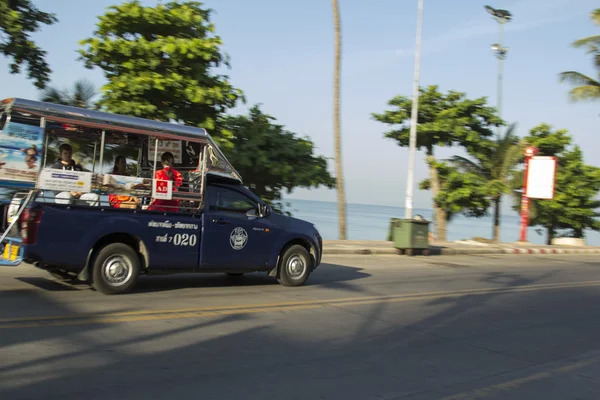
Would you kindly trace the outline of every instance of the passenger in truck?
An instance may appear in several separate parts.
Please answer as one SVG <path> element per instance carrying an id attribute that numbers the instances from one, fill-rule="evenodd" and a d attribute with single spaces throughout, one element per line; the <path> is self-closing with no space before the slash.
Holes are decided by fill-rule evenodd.
<path id="1" fill-rule="evenodd" d="M 177 192 L 177 187 L 182 186 L 183 178 L 180 172 L 173 168 L 174 162 L 174 158 L 173 154 L 169 152 L 164 152 L 161 157 L 161 161 L 163 169 L 156 171 L 154 179 L 159 180 L 169 180 L 173 181 L 173 192 Z M 180 203 L 178 199 L 165 200 L 161 199 L 153 199 L 148 209 L 149 210 L 168 212 L 178 212 Z"/>
<path id="2" fill-rule="evenodd" d="M 60 192 L 54 196 L 57 204 L 73 204 L 71 203 L 93 206 L 99 206 L 99 196 L 94 193 L 84 193 L 76 191 L 69 192 Z M 83 167 L 72 159 L 73 152 L 72 145 L 65 143 L 59 147 L 59 159 L 49 168 L 76 171 L 84 171 Z"/>
<path id="3" fill-rule="evenodd" d="M 134 209 L 138 208 L 140 204 L 140 200 L 136 196 L 113 194 L 109 194 L 108 199 L 110 206 L 116 208 L 123 208 Z M 127 176 L 131 176 L 126 170 L 127 165 L 125 156 L 120 155 L 115 158 L 114 164 L 111 175 Z"/>

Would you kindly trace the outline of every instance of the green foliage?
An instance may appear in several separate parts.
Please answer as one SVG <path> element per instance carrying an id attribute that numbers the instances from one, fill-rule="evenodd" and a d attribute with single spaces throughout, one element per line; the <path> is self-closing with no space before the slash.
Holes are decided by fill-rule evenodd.
<path id="1" fill-rule="evenodd" d="M 12 60 L 9 66 L 11 74 L 19 74 L 23 65 L 27 63 L 28 78 L 34 80 L 36 88 L 43 89 L 48 82 L 51 71 L 45 59 L 47 53 L 38 47 L 30 38 L 30 34 L 39 30 L 42 24 L 51 25 L 58 21 L 54 15 L 40 11 L 30 0 L 0 0 L 0 44 L 0 53 Z"/>
<path id="2" fill-rule="evenodd" d="M 546 226 L 554 222 L 557 229 L 570 229 L 576 237 L 584 237 L 584 229 L 600 230 L 600 222 L 596 219 L 600 214 L 596 211 L 600 204 L 596 197 L 600 189 L 600 168 L 588 165 L 583 162 L 583 155 L 581 150 L 578 146 L 574 146 L 573 150 L 566 152 L 561 156 L 556 185 L 558 189 L 554 200 L 545 202 L 538 200 L 538 223 Z"/>
<path id="3" fill-rule="evenodd" d="M 226 77 L 210 72 L 214 68 L 229 65 L 227 57 L 221 50 L 222 40 L 214 34 L 215 28 L 210 21 L 211 10 L 203 8 L 203 3 L 194 1 L 170 2 L 150 7 L 142 6 L 139 1 L 133 0 L 111 8 L 101 17 L 93 37 L 79 42 L 84 48 L 80 50 L 81 58 L 88 68 L 98 67 L 102 69 L 108 82 L 103 88 L 103 96 L 99 104 L 111 112 L 165 121 L 173 120 L 194 126 L 201 126 L 212 132 L 219 131 L 218 117 L 243 97 L 241 90 L 234 88 Z M 223 136 L 227 136 L 227 132 L 222 132 Z M 224 139 L 222 145 L 228 145 Z"/>
<path id="4" fill-rule="evenodd" d="M 562 129 L 554 131 L 552 130 L 552 126 L 548 124 L 542 123 L 531 129 L 528 136 L 523 139 L 529 145 L 536 147 L 538 150 L 538 155 L 543 156 L 554 156 L 563 153 L 568 147 L 571 144 L 572 138 L 566 129 Z"/>
<path id="5" fill-rule="evenodd" d="M 570 230 L 570 234 L 576 237 L 584 237 L 584 229 L 600 230 L 600 222 L 596 219 L 599 215 L 596 210 L 600 205 L 600 201 L 596 200 L 600 187 L 600 168 L 587 165 L 583 162 L 583 153 L 578 146 L 571 147 L 571 137 L 566 130 L 552 131 L 551 125 L 541 124 L 531 130 L 530 134 L 526 139 L 530 144 L 539 147 L 539 155 L 548 156 L 558 156 L 558 167 L 556 176 L 555 195 L 554 200 L 530 200 L 530 226 L 542 226 L 548 228 L 549 240 L 555 235 L 556 230 L 563 229 Z M 512 185 L 514 189 L 520 189 L 523 181 L 523 173 L 516 175 Z M 519 212 L 521 197 L 520 193 L 515 193 L 515 202 L 513 208 Z"/>
<path id="6" fill-rule="evenodd" d="M 433 155 L 435 146 L 446 147 L 456 145 L 462 146 L 471 152 L 476 152 L 480 147 L 481 139 L 493 136 L 492 127 L 504 124 L 496 114 L 495 109 L 486 105 L 487 101 L 485 97 L 472 100 L 467 98 L 465 93 L 450 91 L 446 94 L 439 92 L 437 84 L 420 89 L 418 115 L 417 138 L 417 149 L 424 148 L 428 155 Z M 398 125 L 398 128 L 385 133 L 385 137 L 396 140 L 400 146 L 405 147 L 409 145 L 410 129 L 410 119 L 412 104 L 412 99 L 405 96 L 398 96 L 387 102 L 393 109 L 380 114 L 375 113 L 371 114 L 376 121 L 391 125 Z"/>
<path id="7" fill-rule="evenodd" d="M 433 199 L 436 205 L 446 212 L 447 217 L 447 221 L 451 221 L 454 216 L 462 214 L 468 217 L 474 217 L 479 218 L 487 215 L 487 211 L 490 205 L 490 199 L 488 193 L 487 180 L 481 175 L 467 171 L 463 171 L 447 162 L 437 162 L 432 158 L 428 158 L 428 164 L 437 170 L 439 175 L 440 189 L 439 193 Z M 427 179 L 418 184 L 421 190 L 429 190 L 431 181 Z"/>
<path id="8" fill-rule="evenodd" d="M 435 209 L 441 211 L 435 213 L 439 240 L 445 240 L 445 222 L 460 212 L 469 216 L 480 217 L 486 215 L 489 204 L 488 194 L 483 191 L 490 188 L 484 178 L 475 172 L 464 172 L 446 163 L 439 163 L 433 158 L 436 147 L 462 146 L 471 154 L 479 157 L 487 151 L 486 146 L 492 143 L 487 139 L 493 135 L 493 127 L 500 126 L 505 123 L 497 116 L 495 108 L 487 106 L 487 98 L 468 99 L 465 93 L 450 91 L 443 95 L 435 84 L 426 88 L 420 88 L 417 133 L 417 149 L 424 149 L 428 157 L 428 164 L 434 181 L 426 180 L 420 183 L 420 189 L 432 189 Z M 404 96 L 397 96 L 387 103 L 393 108 L 381 114 L 372 114 L 374 120 L 387 124 L 397 128 L 385 133 L 385 137 L 393 139 L 402 147 L 409 146 L 412 99 Z"/>
<path id="9" fill-rule="evenodd" d="M 275 118 L 263 113 L 257 104 L 251 108 L 248 116 L 228 116 L 223 118 L 223 126 L 233 134 L 232 141 L 233 149 L 224 149 L 225 155 L 241 174 L 245 183 L 251 186 L 256 194 L 268 201 L 277 201 L 281 199 L 281 193 L 283 189 L 287 189 L 288 193 L 295 187 L 303 187 L 307 188 L 323 186 L 334 188 L 335 182 L 327 170 L 327 160 L 323 157 L 314 155 L 314 145 L 308 138 L 299 138 L 293 133 L 285 130 L 283 126 L 274 123 Z"/>
<path id="10" fill-rule="evenodd" d="M 508 128 L 503 136 L 496 137 L 495 140 L 482 139 L 477 150 L 474 155 L 475 162 L 465 157 L 455 156 L 451 158 L 451 163 L 463 171 L 468 172 L 472 172 L 485 178 L 488 195 L 493 198 L 510 193 L 510 188 L 509 181 L 515 171 L 516 166 L 523 161 L 523 145 L 519 142 L 519 138 L 515 134 L 515 125 L 513 124 Z"/>
<path id="11" fill-rule="evenodd" d="M 597 77 L 595 78 L 576 71 L 570 71 L 562 72 L 559 76 L 561 82 L 565 81 L 575 86 L 570 92 L 570 97 L 572 101 L 589 101 L 600 100 L 600 35 L 595 35 L 580 39 L 571 44 L 577 48 L 585 48 L 587 53 L 592 55 L 594 65 L 597 71 Z M 595 25 L 600 26 L 600 8 L 592 11 L 590 17 Z"/>
<path id="12" fill-rule="evenodd" d="M 502 195 L 511 193 L 510 181 L 516 172 L 516 167 L 523 161 L 523 145 L 515 134 L 515 126 L 513 123 L 506 131 L 503 136 L 497 136 L 494 141 L 486 138 L 481 140 L 479 147 L 474 153 L 474 161 L 464 157 L 459 156 L 455 156 L 450 159 L 450 163 L 455 166 L 462 172 L 474 173 L 480 177 L 484 178 L 482 189 L 493 205 L 495 210 L 494 215 L 494 221 L 493 240 L 499 240 L 500 226 L 500 204 Z"/>

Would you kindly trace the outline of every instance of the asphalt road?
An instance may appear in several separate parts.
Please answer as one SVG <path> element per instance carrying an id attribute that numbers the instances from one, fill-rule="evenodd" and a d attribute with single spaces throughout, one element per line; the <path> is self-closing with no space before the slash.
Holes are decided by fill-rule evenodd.
<path id="1" fill-rule="evenodd" d="M 107 297 L 86 287 L 60 284 L 44 272 L 28 266 L 0 269 L 0 399 L 230 399 L 380 399 L 600 399 L 600 260 L 594 255 L 494 255 L 433 257 L 366 256 L 328 257 L 306 286 L 286 289 L 267 276 L 254 274 L 235 279 L 221 275 L 182 275 L 142 278 L 134 294 Z"/>

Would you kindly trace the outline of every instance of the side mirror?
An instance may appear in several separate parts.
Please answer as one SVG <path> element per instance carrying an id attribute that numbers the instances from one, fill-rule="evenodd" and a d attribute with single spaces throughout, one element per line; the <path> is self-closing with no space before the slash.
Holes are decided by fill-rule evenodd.
<path id="1" fill-rule="evenodd" d="M 260 218 L 265 217 L 269 215 L 270 211 L 270 206 L 266 204 L 262 204 L 260 202 L 257 207 L 258 208 L 257 213 Z"/>

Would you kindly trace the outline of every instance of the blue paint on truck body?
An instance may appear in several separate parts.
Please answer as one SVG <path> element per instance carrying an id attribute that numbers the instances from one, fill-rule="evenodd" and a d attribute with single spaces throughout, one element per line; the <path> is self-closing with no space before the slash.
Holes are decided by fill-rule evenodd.
<path id="1" fill-rule="evenodd" d="M 24 244 L 24 261 L 33 263 L 43 268 L 54 267 L 80 273 L 89 264 L 93 251 L 106 241 L 135 242 L 147 272 L 157 270 L 178 272 L 182 271 L 205 272 L 228 271 L 250 272 L 255 271 L 269 271 L 276 267 L 278 259 L 286 246 L 292 243 L 302 244 L 314 256 L 313 267 L 320 265 L 322 250 L 322 240 L 316 227 L 311 223 L 271 211 L 261 217 L 247 210 L 258 210 L 258 204 L 265 204 L 249 190 L 240 184 L 222 183 L 209 183 L 203 209 L 194 214 L 139 211 L 106 207 L 68 206 L 43 202 L 33 202 L 30 208 L 41 213 L 38 224 L 35 244 Z M 218 202 L 227 197 L 245 203 L 239 209 L 224 207 Z"/>

